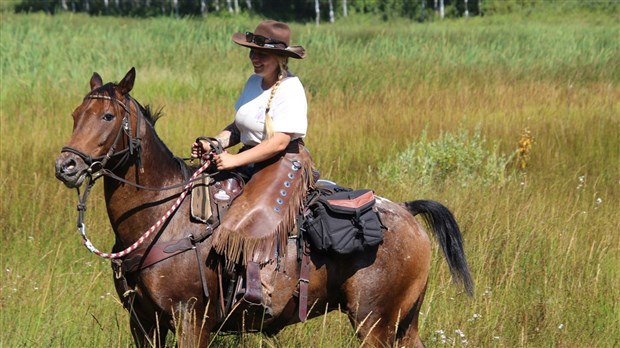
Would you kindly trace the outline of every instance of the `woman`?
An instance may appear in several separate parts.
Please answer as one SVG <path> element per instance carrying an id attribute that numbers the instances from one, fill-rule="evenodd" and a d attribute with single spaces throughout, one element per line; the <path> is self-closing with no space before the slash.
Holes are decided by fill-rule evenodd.
<path id="1" fill-rule="evenodd" d="M 308 188 L 314 183 L 311 158 L 303 143 L 307 128 L 307 102 L 304 89 L 299 79 L 288 70 L 288 58 L 303 59 L 306 51 L 300 46 L 290 46 L 290 28 L 284 23 L 268 20 L 260 23 L 253 32 L 237 33 L 232 36 L 232 40 L 239 45 L 250 48 L 249 57 L 254 69 L 235 105 L 236 113 L 235 120 L 215 137 L 225 149 L 242 142 L 243 146 L 238 154 L 224 152 L 215 156 L 214 160 L 218 170 L 236 170 L 252 176 L 245 186 L 243 194 L 232 203 L 221 224 L 214 233 L 213 245 L 216 251 L 226 257 L 229 270 L 240 264 L 247 269 L 245 298 L 246 302 L 265 305 L 268 312 L 270 292 L 261 286 L 260 273 L 272 277 L 276 259 L 285 253 L 288 233 L 295 227 L 295 221 Z M 210 145 L 201 141 L 192 145 L 192 157 L 198 158 L 210 149 Z M 270 288 L 270 281 L 263 280 L 263 284 Z"/>

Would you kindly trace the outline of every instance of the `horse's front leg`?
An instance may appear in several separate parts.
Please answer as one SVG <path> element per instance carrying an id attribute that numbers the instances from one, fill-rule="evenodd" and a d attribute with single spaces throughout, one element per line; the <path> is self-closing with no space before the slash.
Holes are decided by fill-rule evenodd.
<path id="1" fill-rule="evenodd" d="M 166 339 L 169 329 L 167 325 L 163 324 L 158 320 L 154 322 L 148 322 L 143 318 L 139 318 L 136 313 L 130 313 L 130 326 L 135 345 L 140 348 L 154 348 L 152 347 L 162 348 L 166 346 Z"/>
<path id="2" fill-rule="evenodd" d="M 211 321 L 205 313 L 209 312 L 205 310 L 198 310 L 193 303 L 179 303 L 174 313 L 174 319 L 177 342 L 178 347 L 188 347 L 192 348 L 207 347 L 209 343 L 209 334 L 211 327 Z"/>

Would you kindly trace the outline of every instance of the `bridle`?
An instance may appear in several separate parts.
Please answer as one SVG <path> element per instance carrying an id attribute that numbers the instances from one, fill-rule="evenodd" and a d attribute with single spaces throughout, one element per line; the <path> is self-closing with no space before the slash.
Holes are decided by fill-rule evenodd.
<path id="1" fill-rule="evenodd" d="M 121 106 L 125 112 L 123 117 L 122 124 L 117 134 L 114 142 L 109 149 L 106 155 L 94 158 L 77 149 L 67 146 L 63 147 L 61 152 L 70 152 L 80 157 L 89 167 L 87 170 L 88 175 L 95 177 L 95 179 L 102 175 L 102 171 L 110 159 L 114 157 L 123 156 L 117 163 L 115 167 L 110 170 L 111 171 L 122 165 L 137 151 L 138 157 L 138 164 L 141 171 L 143 171 L 141 160 L 141 147 L 140 126 L 143 116 L 140 108 L 136 101 L 127 94 L 125 96 L 125 103 L 111 96 L 94 94 L 88 95 L 83 99 L 99 99 L 108 100 Z M 137 113 L 135 137 L 132 134 L 130 118 L 130 110 L 129 103 L 133 103 L 136 107 Z M 122 150 L 115 152 L 117 146 L 124 132 L 129 139 L 129 146 Z"/>
<path id="2" fill-rule="evenodd" d="M 83 194 L 77 189 L 78 200 L 77 211 L 78 209 L 77 227 L 86 248 L 90 251 L 101 257 L 109 259 L 120 259 L 135 250 L 158 228 L 171 216 L 191 190 L 195 181 L 200 180 L 199 175 L 211 165 L 211 160 L 206 160 L 198 170 L 192 175 L 188 181 L 172 186 L 160 188 L 149 188 L 125 180 L 113 174 L 114 170 L 128 161 L 131 156 L 137 154 L 138 158 L 137 162 L 141 172 L 143 172 L 141 160 L 141 138 L 139 134 L 141 119 L 144 117 L 137 102 L 127 94 L 124 103 L 116 98 L 104 95 L 88 95 L 83 99 L 98 99 L 109 100 L 121 106 L 125 111 L 121 126 L 111 147 L 104 156 L 94 158 L 74 148 L 66 146 L 62 148 L 61 152 L 70 152 L 78 156 L 89 166 L 86 172 L 88 182 Z M 183 186 L 183 190 L 171 208 L 133 244 L 120 252 L 112 253 L 105 253 L 98 250 L 87 237 L 84 222 L 84 214 L 86 210 L 86 200 L 97 179 L 103 176 L 107 176 L 142 189 L 157 191 L 163 191 Z M 136 131 L 133 137 L 131 128 L 129 103 L 133 103 L 137 111 Z M 116 147 L 124 132 L 129 139 L 129 147 L 115 153 Z M 118 156 L 122 156 L 115 166 L 111 169 L 105 168 L 109 160 Z"/>

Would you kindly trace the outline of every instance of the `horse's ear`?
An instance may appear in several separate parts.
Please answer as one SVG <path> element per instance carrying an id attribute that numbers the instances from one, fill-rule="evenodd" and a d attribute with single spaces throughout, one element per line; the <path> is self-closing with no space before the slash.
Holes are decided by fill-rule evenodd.
<path id="1" fill-rule="evenodd" d="M 93 90 L 102 86 L 103 84 L 101 76 L 96 72 L 94 72 L 92 78 L 91 76 L 90 84 L 91 90 Z"/>
<path id="2" fill-rule="evenodd" d="M 136 74 L 135 69 L 133 66 L 127 73 L 120 83 L 119 82 L 118 87 L 120 90 L 121 95 L 125 95 L 129 93 L 132 89 L 134 84 Z"/>

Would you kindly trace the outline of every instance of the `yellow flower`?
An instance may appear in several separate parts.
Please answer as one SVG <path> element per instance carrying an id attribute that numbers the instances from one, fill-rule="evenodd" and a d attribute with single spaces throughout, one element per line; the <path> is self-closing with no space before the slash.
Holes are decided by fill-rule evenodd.
<path id="1" fill-rule="evenodd" d="M 517 156 L 518 166 L 520 170 L 525 170 L 529 162 L 531 149 L 534 142 L 534 140 L 528 128 L 525 128 L 520 137 L 518 144 Z"/>

